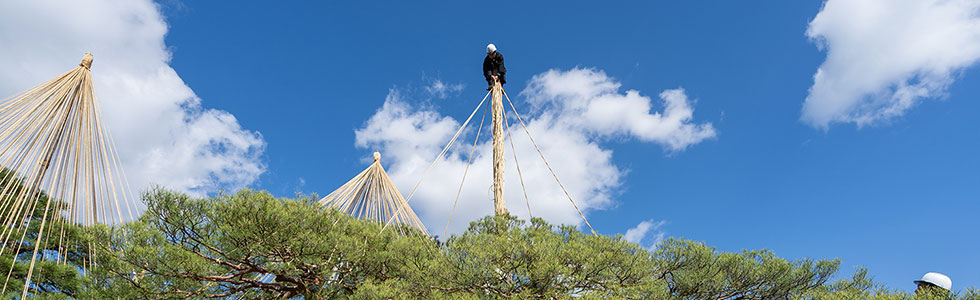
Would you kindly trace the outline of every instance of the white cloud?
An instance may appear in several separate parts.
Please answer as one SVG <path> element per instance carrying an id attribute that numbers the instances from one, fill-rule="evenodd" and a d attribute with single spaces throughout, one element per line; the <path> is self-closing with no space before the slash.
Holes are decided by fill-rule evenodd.
<path id="1" fill-rule="evenodd" d="M 814 40 L 820 48 L 827 51 L 827 57 L 814 76 L 814 83 L 803 106 L 801 119 L 809 125 L 825 129 L 832 123 L 854 123 L 860 126 L 878 123 L 901 115 L 924 99 L 943 97 L 949 85 L 953 83 L 957 72 L 975 64 L 980 57 L 980 1 L 972 0 L 829 0 L 809 25 L 807 36 Z"/>
<path id="2" fill-rule="evenodd" d="M 643 221 L 633 228 L 627 230 L 623 237 L 623 239 L 629 242 L 639 244 L 642 246 L 644 242 L 650 242 L 649 246 L 646 247 L 652 250 L 656 248 L 664 238 L 666 233 L 660 229 L 665 225 L 667 221 L 656 221 L 652 219 L 649 220 Z"/>
<path id="3" fill-rule="evenodd" d="M 662 145 L 671 151 L 680 151 L 691 145 L 716 136 L 716 132 L 711 123 L 692 124 L 693 109 L 683 89 L 664 90 L 659 96 L 664 106 L 664 112 L 651 112 L 654 102 L 647 96 L 641 95 L 637 90 L 627 90 L 625 94 L 619 92 L 620 84 L 611 79 L 603 71 L 577 68 L 566 72 L 551 70 L 533 77 L 527 89 L 521 92 L 537 110 L 545 109 L 544 115 L 552 115 L 553 121 L 567 127 L 590 132 L 602 136 L 625 135 L 649 142 L 655 142 Z"/>
<path id="4" fill-rule="evenodd" d="M 676 152 L 716 134 L 710 124 L 690 125 L 691 109 L 683 90 L 670 90 L 662 93 L 667 112 L 649 113 L 653 101 L 635 91 L 618 92 L 619 84 L 600 71 L 588 69 L 575 69 L 567 71 L 549 71 L 534 77 L 530 86 L 522 92 L 536 107 L 536 111 L 523 116 L 535 140 L 579 207 L 586 213 L 613 205 L 612 197 L 618 192 L 624 172 L 612 163 L 612 151 L 601 146 L 600 140 L 614 135 L 662 144 L 668 151 Z M 461 121 L 441 114 L 431 107 L 416 107 L 398 90 L 392 89 L 381 108 L 355 133 L 357 147 L 382 151 L 382 163 L 402 193 L 409 194 L 433 159 L 438 154 L 460 126 Z M 433 234 L 442 235 L 480 123 L 482 111 L 476 114 L 468 130 L 447 155 L 429 174 L 411 201 L 412 206 Z M 510 115 L 511 128 L 533 215 L 555 223 L 582 224 L 581 218 L 566 198 L 516 120 Z M 492 213 L 492 159 L 488 113 L 450 228 L 450 232 L 460 232 L 472 220 Z M 528 213 L 509 142 L 506 146 L 505 196 L 510 213 L 526 219 Z M 630 118 L 608 119 L 604 116 L 591 115 L 589 110 L 575 107 L 592 107 L 594 102 L 621 106 L 623 110 L 646 109 L 639 112 L 621 111 Z M 550 91 L 560 91 L 577 88 L 580 92 L 570 95 Z M 586 118 L 605 123 L 591 125 L 581 120 Z"/>
<path id="5" fill-rule="evenodd" d="M 453 94 L 458 94 L 464 89 L 464 85 L 462 83 L 450 84 L 444 82 L 438 79 L 436 79 L 429 85 L 425 87 L 426 92 L 435 97 L 439 99 L 444 99 Z"/>
<path id="6" fill-rule="evenodd" d="M 30 88 L 75 67 L 85 52 L 90 51 L 95 55 L 92 71 L 97 95 L 103 110 L 103 117 L 111 132 L 131 184 L 137 192 L 153 183 L 197 194 L 224 189 L 233 189 L 251 184 L 266 168 L 260 160 L 265 144 L 259 133 L 241 128 L 234 116 L 224 111 L 203 108 L 201 101 L 169 65 L 171 55 L 164 43 L 167 25 L 155 4 L 146 0 L 118 1 L 64 1 L 40 0 L 36 1 L 0 1 L 0 95 L 7 96 Z"/>

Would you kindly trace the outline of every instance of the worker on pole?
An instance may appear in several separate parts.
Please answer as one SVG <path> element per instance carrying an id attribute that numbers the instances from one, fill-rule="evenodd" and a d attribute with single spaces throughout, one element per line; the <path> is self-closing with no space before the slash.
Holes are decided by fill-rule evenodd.
<path id="1" fill-rule="evenodd" d="M 487 55 L 484 61 L 484 75 L 489 85 L 488 90 L 492 90 L 491 106 L 492 116 L 492 120 L 491 124 L 492 128 L 493 164 L 493 182 L 494 208 L 496 216 L 504 216 L 508 214 L 504 197 L 504 169 L 505 165 L 504 158 L 503 110 L 502 95 L 503 93 L 502 84 L 506 82 L 505 77 L 506 70 L 503 62 L 503 56 L 496 51 L 496 47 L 492 44 L 487 45 Z"/>
<path id="2" fill-rule="evenodd" d="M 488 83 L 488 91 L 492 89 L 496 81 L 499 81 L 501 85 L 506 83 L 505 75 L 506 73 L 503 56 L 497 50 L 493 43 L 487 45 L 486 50 L 487 54 L 484 60 L 483 67 L 483 71 L 485 78 Z"/>

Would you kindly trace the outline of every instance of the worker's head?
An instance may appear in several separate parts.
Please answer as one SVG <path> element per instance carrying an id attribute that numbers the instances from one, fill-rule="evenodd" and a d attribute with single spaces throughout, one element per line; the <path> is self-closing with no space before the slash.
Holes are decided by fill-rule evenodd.
<path id="1" fill-rule="evenodd" d="M 495 45 L 491 43 L 492 44 L 488 44 L 486 49 L 487 53 L 487 54 L 492 56 L 496 53 L 496 49 Z"/>
<path id="2" fill-rule="evenodd" d="M 916 293 L 924 290 L 937 289 L 945 290 L 943 291 L 948 292 L 951 290 L 951 281 L 949 277 L 945 275 L 938 273 L 932 272 L 927 273 L 919 280 L 913 282 L 917 284 Z"/>

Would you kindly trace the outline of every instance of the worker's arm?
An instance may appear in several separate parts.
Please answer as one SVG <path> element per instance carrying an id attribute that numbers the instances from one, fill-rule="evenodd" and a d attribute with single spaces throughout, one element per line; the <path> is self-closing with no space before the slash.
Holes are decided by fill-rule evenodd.
<path id="1" fill-rule="evenodd" d="M 491 82 L 492 75 L 494 75 L 493 72 L 492 63 L 490 58 L 486 56 L 484 62 L 483 67 L 483 71 L 485 79 L 489 82 Z"/>
<path id="2" fill-rule="evenodd" d="M 498 58 L 499 56 L 499 60 L 497 72 L 500 75 L 504 75 L 506 72 L 506 70 L 504 62 L 504 58 L 502 54 L 498 52 L 499 53 L 496 54 Z"/>

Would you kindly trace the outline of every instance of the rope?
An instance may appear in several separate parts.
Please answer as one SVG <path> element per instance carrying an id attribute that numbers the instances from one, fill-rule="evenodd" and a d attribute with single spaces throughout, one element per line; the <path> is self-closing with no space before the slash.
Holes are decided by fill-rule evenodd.
<path id="1" fill-rule="evenodd" d="M 79 66 L 83 67 L 87 69 L 90 69 L 93 61 L 93 55 L 89 52 L 88 52 L 83 56 L 83 60 L 80 62 Z"/>
<path id="2" fill-rule="evenodd" d="M 426 170 L 422 177 L 414 187 L 405 201 L 405 204 L 411 200 L 418 188 L 434 166 L 438 163 L 440 159 L 456 141 L 460 134 L 470 121 L 475 114 L 483 104 L 488 97 L 490 96 L 491 92 L 488 92 L 487 94 L 466 120 L 440 153 L 437 156 Z M 382 232 L 391 224 L 394 219 L 394 217 L 401 213 L 404 206 L 399 204 L 398 210 L 391 216 L 383 227 Z"/>
<path id="3" fill-rule="evenodd" d="M 444 234 L 444 237 L 448 237 L 448 229 L 460 196 L 463 185 L 465 181 L 468 170 L 471 165 L 475 152 L 475 150 L 481 134 L 486 115 L 487 109 L 485 106 L 484 111 L 478 131 L 472 147 L 471 151 L 466 168 L 464 169 L 464 173 L 456 195 L 446 227 Z"/>
<path id="4" fill-rule="evenodd" d="M 30 291 L 37 290 L 37 283 L 46 278 L 38 272 L 44 265 L 38 265 L 36 261 L 62 263 L 68 259 L 65 255 L 54 255 L 39 246 L 57 241 L 57 250 L 62 251 L 76 243 L 65 236 L 64 227 L 73 224 L 87 226 L 97 223 L 112 225 L 123 222 L 121 205 L 125 204 L 129 211 L 132 194 L 124 175 L 114 143 L 102 121 L 90 70 L 93 59 L 92 53 L 86 53 L 77 67 L 33 88 L 0 101 L 0 140 L 5 141 L 0 148 L 0 165 L 7 168 L 8 181 L 0 183 L 0 244 L 7 245 L 17 243 L 14 253 L 31 254 L 20 298 L 27 298 Z M 0 294 L 6 294 L 15 265 L 22 261 L 15 259 L 11 263 Z M 97 253 L 92 251 L 83 259 L 80 269 L 84 274 L 92 265 Z M 28 236 L 29 223 L 23 220 L 41 219 L 36 236 Z M 0 248 L 0 255 L 7 251 Z M 25 264 L 29 257 L 23 256 Z"/>
<path id="5" fill-rule="evenodd" d="M 558 183 L 561 188 L 568 198 L 576 210 L 580 215 L 587 225 L 594 236 L 598 236 L 596 232 L 586 218 L 574 201 L 561 182 L 553 169 L 547 161 L 541 149 L 537 146 L 526 125 L 523 120 L 520 116 L 515 107 L 504 90 L 504 95 L 528 136 L 533 145 Z"/>
<path id="6" fill-rule="evenodd" d="M 533 219 L 533 215 L 531 212 L 531 208 L 529 204 L 529 199 L 526 191 L 526 187 L 523 178 L 522 173 L 520 168 L 516 151 L 510 129 L 509 128 L 509 123 L 505 117 L 503 119 L 510 143 L 512 147 L 512 152 L 514 157 L 515 163 L 521 184 L 526 203 L 528 210 L 529 215 L 529 219 Z"/>

